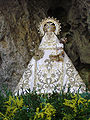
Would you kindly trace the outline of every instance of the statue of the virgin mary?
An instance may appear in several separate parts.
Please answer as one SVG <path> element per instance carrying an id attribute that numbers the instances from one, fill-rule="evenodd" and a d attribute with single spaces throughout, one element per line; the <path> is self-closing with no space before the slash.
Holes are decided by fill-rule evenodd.
<path id="1" fill-rule="evenodd" d="M 86 87 L 74 66 L 69 58 L 65 52 L 63 43 L 65 40 L 66 39 L 61 39 L 59 40 L 56 35 L 58 35 L 61 27 L 59 21 L 53 18 L 46 18 L 40 22 L 39 29 L 40 33 L 43 37 L 38 49 L 35 54 L 30 61 L 30 62 L 27 67 L 27 68 L 24 73 L 14 92 L 16 95 L 19 90 L 19 94 L 21 94 L 23 89 L 24 94 L 29 88 L 32 92 L 34 90 L 38 93 L 52 93 L 55 89 L 58 93 L 65 85 L 65 91 L 66 93 L 70 84 L 71 88 L 71 92 L 77 92 L 80 87 L 80 92 L 84 92 Z"/>

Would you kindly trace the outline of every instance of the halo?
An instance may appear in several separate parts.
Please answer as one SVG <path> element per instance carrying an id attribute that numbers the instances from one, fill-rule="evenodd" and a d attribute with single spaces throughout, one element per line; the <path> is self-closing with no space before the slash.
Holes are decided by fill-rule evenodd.
<path id="1" fill-rule="evenodd" d="M 61 23 L 58 22 L 60 21 L 55 18 L 51 17 L 52 18 L 48 17 L 48 18 L 42 19 L 42 20 L 39 25 L 38 28 L 40 36 L 43 36 L 44 34 L 44 29 L 43 29 L 45 24 L 48 22 L 50 22 L 54 23 L 56 28 L 55 33 L 57 36 L 61 30 L 60 27 L 61 29 Z"/>

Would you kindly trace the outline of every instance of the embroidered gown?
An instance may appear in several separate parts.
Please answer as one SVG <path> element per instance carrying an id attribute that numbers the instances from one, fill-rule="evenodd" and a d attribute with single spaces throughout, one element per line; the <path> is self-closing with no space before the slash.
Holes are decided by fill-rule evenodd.
<path id="1" fill-rule="evenodd" d="M 55 89 L 58 93 L 65 85 L 65 92 L 67 92 L 69 84 L 71 87 L 71 92 L 77 92 L 81 85 L 80 92 L 84 92 L 85 90 L 85 85 L 82 80 L 74 66 L 69 58 L 65 52 L 63 48 L 65 48 L 64 47 L 63 43 L 60 43 L 60 41 L 54 33 L 55 32 L 46 32 L 42 39 L 41 43 L 39 46 L 38 54 L 35 56 L 33 56 L 24 73 L 14 92 L 16 95 L 19 90 L 19 94 L 23 93 L 22 92 L 22 87 L 24 92 L 28 89 L 30 88 L 31 91 L 36 90 L 38 94 L 39 93 L 52 93 Z"/>

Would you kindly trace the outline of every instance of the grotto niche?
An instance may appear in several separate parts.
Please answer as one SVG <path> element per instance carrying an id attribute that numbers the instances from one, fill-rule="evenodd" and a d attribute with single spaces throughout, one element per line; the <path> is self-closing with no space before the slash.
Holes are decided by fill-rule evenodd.
<path id="1" fill-rule="evenodd" d="M 64 87 L 64 92 L 68 92 L 68 88 L 70 87 L 70 92 L 77 93 L 79 88 L 79 92 L 81 93 L 85 92 L 86 88 L 86 87 L 83 81 L 76 70 L 70 59 L 64 50 L 64 43 L 66 43 L 67 38 L 61 38 L 60 41 L 57 37 L 58 34 L 60 34 L 61 29 L 61 26 L 59 22 L 56 18 L 54 19 L 53 17 L 49 17 L 41 20 L 43 21 L 39 23 L 39 32 L 42 37 L 42 39 L 38 49 L 37 50 L 35 54 L 30 61 L 17 86 L 14 92 L 15 95 L 19 94 L 20 96 L 23 92 L 25 94 L 28 89 L 30 89 L 32 93 L 35 89 L 36 93 L 41 94 L 41 93 L 46 94 L 46 93 L 50 94 L 54 92 L 55 91 L 59 93 L 61 89 L 62 90 Z"/>
<path id="2" fill-rule="evenodd" d="M 0 85 L 1 87 L 2 83 L 7 84 L 9 88 L 13 91 L 17 85 L 29 62 L 32 57 L 40 44 L 41 38 L 39 35 L 37 30 L 38 24 L 42 19 L 49 16 L 52 17 L 52 16 L 58 19 L 62 24 L 62 31 L 58 36 L 58 38 L 65 37 L 67 38 L 67 42 L 65 45 L 65 50 L 67 54 L 70 58 L 78 71 L 82 78 L 85 83 L 88 83 L 88 87 L 90 90 L 90 66 L 90 36 L 90 25 L 89 14 L 90 16 L 89 6 L 90 4 L 88 0 L 38 0 L 15 0 L 3 0 L 5 1 L 0 0 L 0 57 Z"/>

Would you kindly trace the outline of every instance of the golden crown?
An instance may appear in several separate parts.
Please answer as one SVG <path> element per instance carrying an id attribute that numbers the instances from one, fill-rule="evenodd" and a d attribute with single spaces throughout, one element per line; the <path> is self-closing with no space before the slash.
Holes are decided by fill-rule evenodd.
<path id="1" fill-rule="evenodd" d="M 40 35 L 43 36 L 45 32 L 44 29 L 44 25 L 48 23 L 49 22 L 50 22 L 54 23 L 55 27 L 56 28 L 54 32 L 55 32 L 56 35 L 58 35 L 61 30 L 60 27 L 61 29 L 61 23 L 58 22 L 60 21 L 55 18 L 51 17 L 52 18 L 48 17 L 48 18 L 42 19 L 42 20 L 39 25 L 38 28 Z"/>

